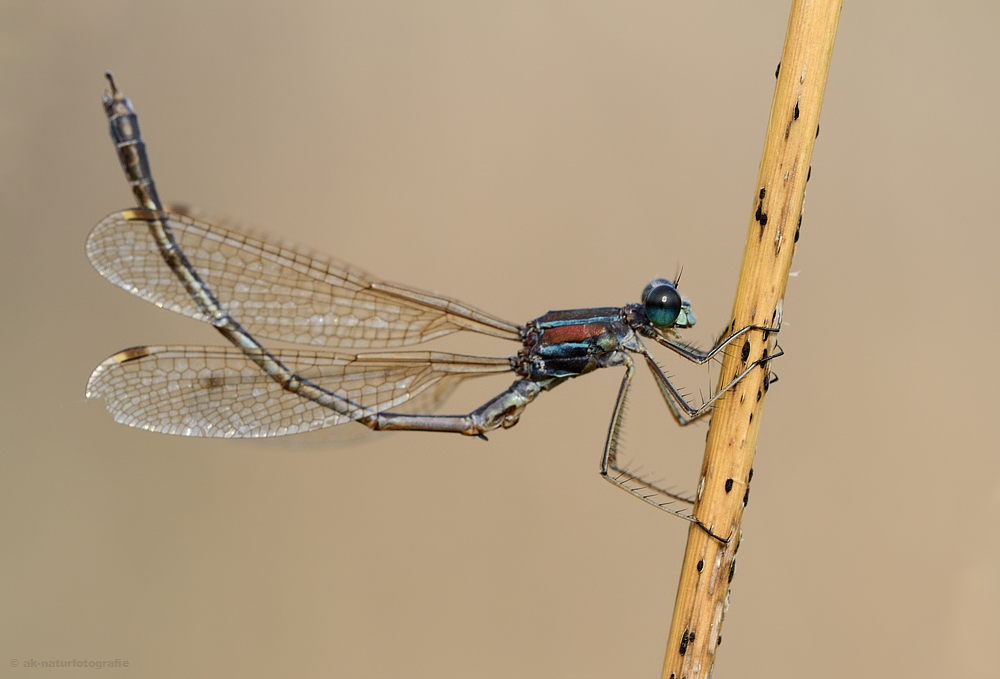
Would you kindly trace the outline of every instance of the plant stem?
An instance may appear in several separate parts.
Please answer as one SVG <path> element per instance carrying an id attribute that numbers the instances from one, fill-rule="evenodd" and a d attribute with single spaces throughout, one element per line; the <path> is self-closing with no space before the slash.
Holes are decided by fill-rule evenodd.
<path id="1" fill-rule="evenodd" d="M 782 304 L 801 219 L 801 213 L 841 5 L 841 0 L 793 0 L 758 178 L 753 197 L 750 222 L 733 311 L 732 330 L 749 325 L 780 325 Z M 717 535 L 730 536 L 724 545 L 693 524 L 689 532 L 662 675 L 663 679 L 701 679 L 710 675 L 719 643 L 740 539 L 743 512 L 747 499 L 763 405 L 770 380 L 769 363 L 763 363 L 716 403 L 709 431 L 694 514 Z M 776 334 L 754 329 L 743 343 L 737 339 L 734 349 L 725 351 L 720 379 L 721 387 L 752 362 L 774 353 Z"/>

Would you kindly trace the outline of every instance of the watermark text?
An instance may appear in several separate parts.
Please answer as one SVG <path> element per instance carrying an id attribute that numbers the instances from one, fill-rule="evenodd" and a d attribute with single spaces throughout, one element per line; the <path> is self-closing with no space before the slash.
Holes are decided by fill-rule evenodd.
<path id="1" fill-rule="evenodd" d="M 10 659 L 10 667 L 37 668 L 53 668 L 51 667 L 86 669 L 121 668 L 126 668 L 130 665 L 129 661 L 118 658 L 111 660 L 75 659 L 41 659 L 32 658 L 28 659 Z"/>

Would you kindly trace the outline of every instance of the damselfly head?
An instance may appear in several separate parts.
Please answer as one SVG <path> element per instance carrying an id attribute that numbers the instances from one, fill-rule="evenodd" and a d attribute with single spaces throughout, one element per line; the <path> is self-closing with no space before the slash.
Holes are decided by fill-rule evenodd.
<path id="1" fill-rule="evenodd" d="M 681 298 L 674 282 L 661 278 L 656 278 L 649 283 L 643 291 L 641 300 L 648 320 L 653 327 L 660 330 L 671 328 L 687 328 L 695 325 L 696 319 L 691 309 L 690 302 Z"/>

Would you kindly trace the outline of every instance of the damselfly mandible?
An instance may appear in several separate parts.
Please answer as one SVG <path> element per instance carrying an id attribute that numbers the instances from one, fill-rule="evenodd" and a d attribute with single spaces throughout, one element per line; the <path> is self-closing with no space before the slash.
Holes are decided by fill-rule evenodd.
<path id="1" fill-rule="evenodd" d="M 648 367 L 671 414 L 683 426 L 709 413 L 713 402 L 755 368 L 781 353 L 749 363 L 716 395 L 699 406 L 690 405 L 657 364 L 641 340 L 648 339 L 697 364 L 705 363 L 736 339 L 753 330 L 776 332 L 777 328 L 750 325 L 721 338 L 710 351 L 701 351 L 681 341 L 676 331 L 696 323 L 689 302 L 678 294 L 676 280 L 655 279 L 647 285 L 638 302 L 615 307 L 553 311 L 519 326 L 452 299 L 381 280 L 355 267 L 164 209 L 154 184 L 134 108 L 108 75 L 111 91 L 103 101 L 121 163 L 140 207 L 111 214 L 95 226 L 85 246 L 91 263 L 107 280 L 156 305 L 211 323 L 233 346 L 149 346 L 126 349 L 97 366 L 87 385 L 87 397 L 102 397 L 117 422 L 153 431 L 197 437 L 256 437 L 288 435 L 355 421 L 375 430 L 415 430 L 452 432 L 485 438 L 486 431 L 514 426 L 527 405 L 540 393 L 600 367 L 625 368 L 601 460 L 601 476 L 635 496 L 711 531 L 694 517 L 667 505 L 691 501 L 620 467 L 617 454 L 623 407 L 635 370 L 635 356 Z M 313 346 L 353 349 L 386 349 L 420 343 L 462 330 L 516 341 L 521 348 L 511 357 L 479 357 L 431 351 L 344 353 L 318 349 L 267 349 L 257 338 Z M 467 378 L 509 372 L 517 376 L 509 388 L 465 415 L 429 415 Z M 409 412 L 392 412 L 405 403 Z"/>

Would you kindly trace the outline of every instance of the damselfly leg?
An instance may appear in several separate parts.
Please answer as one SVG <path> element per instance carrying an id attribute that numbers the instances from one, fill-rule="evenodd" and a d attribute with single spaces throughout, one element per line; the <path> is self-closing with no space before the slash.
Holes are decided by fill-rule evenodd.
<path id="1" fill-rule="evenodd" d="M 650 504 L 675 516 L 696 524 L 714 538 L 724 543 L 728 542 L 728 537 L 719 536 L 686 510 L 679 510 L 670 506 L 679 502 L 693 508 L 695 500 L 662 487 L 619 464 L 618 458 L 620 434 L 622 429 L 625 407 L 635 370 L 633 358 L 623 352 L 613 364 L 626 366 L 615 404 L 601 462 L 601 476 L 611 483 Z M 766 364 L 784 353 L 777 347 L 774 353 L 751 363 L 711 398 L 696 408 L 689 405 L 647 352 L 642 352 L 656 384 L 665 402 L 678 425 L 686 426 L 709 414 L 715 402 L 734 387 L 754 369 L 759 366 L 766 369 Z"/>

